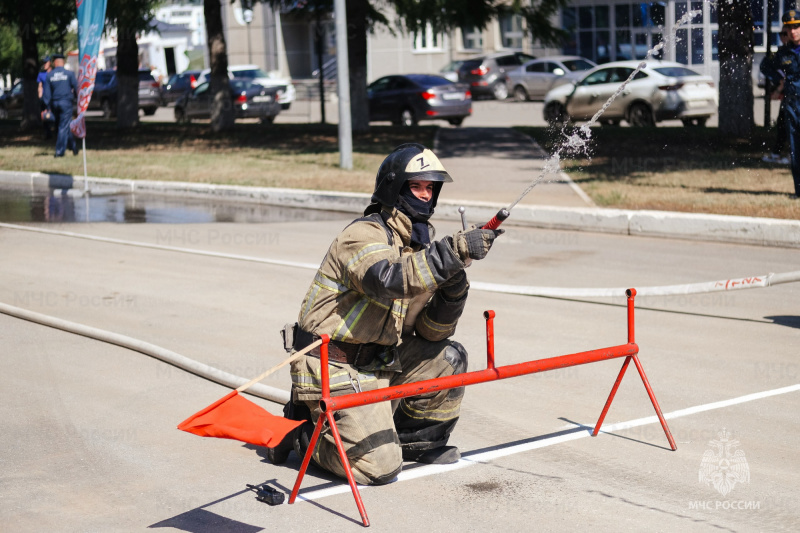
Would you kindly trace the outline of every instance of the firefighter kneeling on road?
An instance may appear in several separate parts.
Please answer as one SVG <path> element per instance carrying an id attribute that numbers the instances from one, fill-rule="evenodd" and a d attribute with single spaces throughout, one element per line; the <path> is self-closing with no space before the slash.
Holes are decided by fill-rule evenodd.
<path id="1" fill-rule="evenodd" d="M 331 396 L 338 396 L 467 372 L 467 351 L 457 342 L 450 340 L 465 304 L 469 286 L 464 269 L 469 261 L 483 259 L 502 230 L 468 229 L 432 242 L 429 222 L 443 184 L 453 181 L 433 152 L 418 144 L 404 144 L 395 149 L 383 162 L 377 174 L 375 189 L 364 216 L 351 223 L 334 239 L 304 299 L 290 344 L 296 352 L 325 334 L 329 335 L 329 369 Z M 381 484 L 389 482 L 401 471 L 403 460 L 440 464 L 454 463 L 460 459 L 459 449 L 446 443 L 458 419 L 464 387 L 388 402 L 384 402 L 337 411 L 335 420 L 357 484 Z M 321 381 L 319 347 L 292 364 L 292 399 L 284 408 L 284 416 L 296 420 L 309 420 L 268 453 L 273 464 L 285 462 L 292 448 L 301 458 L 305 453 L 314 427 L 320 415 Z M 329 427 L 324 428 L 312 457 L 320 467 L 342 477 L 346 476 Z"/>

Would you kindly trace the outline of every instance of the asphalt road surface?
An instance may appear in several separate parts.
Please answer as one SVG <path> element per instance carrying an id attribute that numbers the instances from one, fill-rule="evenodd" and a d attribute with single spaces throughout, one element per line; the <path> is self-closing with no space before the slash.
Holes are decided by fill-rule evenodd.
<path id="1" fill-rule="evenodd" d="M 588 437 L 622 364 L 619 359 L 469 387 L 452 441 L 464 454 L 456 470 L 408 464 L 398 482 L 361 491 L 374 531 L 798 531 L 797 443 L 800 439 L 797 386 L 800 381 L 800 284 L 733 292 L 637 299 L 636 332 L 641 361 L 678 445 L 671 452 L 638 375 L 631 364 L 598 438 Z M 226 394 L 229 390 L 139 353 L 0 314 L 0 413 L 5 426 L 0 439 L 0 520 L 7 531 L 136 531 L 148 528 L 191 532 L 358 531 L 361 521 L 347 484 L 312 467 L 300 492 L 308 501 L 274 507 L 259 503 L 244 485 L 267 482 L 288 493 L 300 466 L 296 456 L 280 467 L 266 463 L 264 450 L 234 441 L 199 437 L 176 430 L 177 423 Z M 277 329 L 294 318 L 314 271 L 0 228 L 0 302 L 142 339 L 241 376 L 250 378 L 284 359 Z M 798 270 L 798 250 L 528 229 L 509 226 L 488 257 L 469 268 L 470 280 L 556 287 L 638 287 L 699 282 Z M 494 309 L 498 366 L 626 343 L 624 298 L 591 301 L 524 297 L 473 290 L 455 337 L 469 349 L 471 371 L 486 367 L 483 310 Z M 47 227 L 126 240 L 318 264 L 332 238 L 351 217 L 333 214 L 329 221 L 293 221 L 259 224 L 162 225 L 146 224 L 73 224 Z M 283 369 L 264 383 L 288 389 L 288 371 Z M 281 406 L 255 398 L 255 402 L 277 415 Z M 456 230 L 454 223 L 439 222 L 440 235 Z"/>

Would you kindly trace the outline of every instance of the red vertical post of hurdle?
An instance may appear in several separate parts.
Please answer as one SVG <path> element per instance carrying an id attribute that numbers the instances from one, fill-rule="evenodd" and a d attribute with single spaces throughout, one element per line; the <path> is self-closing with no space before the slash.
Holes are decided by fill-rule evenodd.
<path id="1" fill-rule="evenodd" d="M 637 293 L 635 289 L 631 288 L 626 291 L 627 298 L 628 344 L 636 347 L 636 354 L 626 357 L 622 367 L 615 382 L 605 405 L 591 436 L 597 436 L 608 411 L 631 360 L 633 360 L 664 431 L 673 452 L 677 449 L 674 439 L 663 416 L 662 411 L 653 392 L 640 361 L 638 359 L 638 347 L 635 343 L 634 300 Z"/>
<path id="2" fill-rule="evenodd" d="M 484 312 L 484 316 L 486 321 L 487 354 L 487 369 L 495 370 L 494 344 L 494 336 L 493 319 L 495 316 L 495 311 L 489 310 Z"/>
<path id="3" fill-rule="evenodd" d="M 353 475 L 343 444 L 333 417 L 334 411 L 328 410 L 319 416 L 316 426 L 311 438 L 288 503 L 292 505 L 295 501 L 304 476 L 309 465 L 317 442 L 320 436 L 323 425 L 327 421 L 336 445 L 348 483 L 354 496 L 364 526 L 369 527 L 370 523 Z M 321 335 L 320 356 L 322 391 L 322 401 L 330 400 L 330 392 L 328 358 L 328 344 L 330 339 L 328 335 Z"/>

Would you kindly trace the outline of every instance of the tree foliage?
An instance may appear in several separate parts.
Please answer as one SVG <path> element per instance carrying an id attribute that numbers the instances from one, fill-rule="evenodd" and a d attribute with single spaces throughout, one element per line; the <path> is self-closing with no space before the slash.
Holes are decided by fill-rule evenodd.
<path id="1" fill-rule="evenodd" d="M 75 18 L 76 10 L 74 2 L 65 2 L 58 0 L 0 0 L 0 25 L 5 28 L 16 28 L 19 46 L 19 56 L 10 55 L 9 60 L 17 62 L 18 68 L 16 72 L 23 77 L 24 103 L 22 129 L 28 129 L 38 126 L 40 122 L 38 92 L 36 80 L 40 65 L 40 57 L 46 52 L 65 52 L 64 44 L 70 22 Z M 13 47 L 8 53 L 14 54 Z"/>
<path id="2" fill-rule="evenodd" d="M 18 25 L 15 23 L 3 24 L 0 25 L 0 75 L 10 75 L 12 80 L 21 77 L 22 73 L 22 49 L 19 34 Z"/>
<path id="3" fill-rule="evenodd" d="M 448 32 L 459 28 L 474 27 L 485 29 L 490 21 L 504 14 L 518 14 L 526 20 L 527 34 L 545 45 L 559 44 L 566 34 L 564 30 L 551 24 L 552 17 L 556 15 L 559 9 L 567 5 L 570 0 L 533 0 L 529 2 L 517 0 L 511 2 L 492 0 L 392 0 L 391 3 L 402 20 L 406 29 L 412 33 L 423 32 L 428 24 L 437 32 Z"/>
<path id="4" fill-rule="evenodd" d="M 367 132 L 369 123 L 366 87 L 366 40 L 367 32 L 372 32 L 378 24 L 384 26 L 391 31 L 399 30 L 414 33 L 423 32 L 429 24 L 435 32 L 448 32 L 457 28 L 470 27 L 484 28 L 494 19 L 503 14 L 510 13 L 521 15 L 526 21 L 528 35 L 545 45 L 558 45 L 566 35 L 565 31 L 550 22 L 558 10 L 568 4 L 570 0 L 515 0 L 511 2 L 499 0 L 387 0 L 383 2 L 376 0 L 348 0 L 346 4 L 348 35 L 348 52 L 351 111 L 353 132 Z M 311 18 L 319 10 L 333 11 L 332 0 L 318 0 L 305 2 L 296 2 L 289 11 Z M 398 28 L 393 24 L 380 8 L 392 7 L 398 16 Z M 282 7 L 286 4 L 281 0 L 264 0 L 276 7 Z"/>

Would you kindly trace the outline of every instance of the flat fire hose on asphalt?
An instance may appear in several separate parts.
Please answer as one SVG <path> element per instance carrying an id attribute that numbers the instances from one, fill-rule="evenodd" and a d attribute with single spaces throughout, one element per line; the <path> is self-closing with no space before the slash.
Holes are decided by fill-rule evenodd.
<path id="1" fill-rule="evenodd" d="M 153 344 L 123 335 L 49 316 L 6 304 L 0 302 L 0 313 L 127 348 L 155 358 L 216 383 L 233 388 L 239 387 L 248 382 L 248 379 L 223 371 Z M 699 293 L 769 287 L 774 285 L 800 281 L 800 271 L 770 274 L 733 279 L 680 285 L 645 287 L 636 291 L 641 296 L 662 296 L 695 294 Z M 609 297 L 621 296 L 625 294 L 625 289 L 603 288 L 567 288 L 520 286 L 506 285 L 474 281 L 470 283 L 473 289 L 510 294 L 562 298 Z M 262 384 L 256 384 L 247 389 L 247 393 L 282 405 L 289 401 L 290 392 Z"/>
<path id="2" fill-rule="evenodd" d="M 0 302 L 0 313 L 5 314 L 46 326 L 91 338 L 133 350 L 155 358 L 216 383 L 235 389 L 247 385 L 247 393 L 282 405 L 288 402 L 290 398 L 289 392 L 263 384 L 251 384 L 253 380 L 240 377 L 210 366 L 153 344 L 123 335 L 53 317 L 5 304 Z M 263 379 L 264 375 L 258 378 Z"/>

